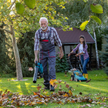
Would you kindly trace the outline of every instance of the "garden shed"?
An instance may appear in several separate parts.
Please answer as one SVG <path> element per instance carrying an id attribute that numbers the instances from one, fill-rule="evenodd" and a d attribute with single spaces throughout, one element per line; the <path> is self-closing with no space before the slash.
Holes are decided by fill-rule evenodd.
<path id="1" fill-rule="evenodd" d="M 91 69 L 91 67 L 94 67 L 92 66 L 93 64 L 91 65 L 93 54 L 92 47 L 93 43 L 94 45 L 95 43 L 94 39 L 88 31 L 81 31 L 81 30 L 77 28 L 73 28 L 73 31 L 64 31 L 60 28 L 56 28 L 57 31 L 62 42 L 63 46 L 64 53 L 67 55 L 79 42 L 79 37 L 80 35 L 84 35 L 86 40 L 86 42 L 88 45 L 89 59 L 89 63 L 88 68 Z M 95 66 L 96 64 L 97 63 L 94 64 Z"/>

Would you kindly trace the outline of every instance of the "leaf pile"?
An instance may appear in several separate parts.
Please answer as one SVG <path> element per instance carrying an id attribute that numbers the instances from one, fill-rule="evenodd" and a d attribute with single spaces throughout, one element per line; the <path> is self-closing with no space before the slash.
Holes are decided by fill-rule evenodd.
<path id="1" fill-rule="evenodd" d="M 37 91 L 33 92 L 33 95 L 19 95 L 19 93 L 13 93 L 7 90 L 6 89 L 3 93 L 3 91 L 0 91 L 0 106 L 6 107 L 7 108 L 7 107 L 16 108 L 22 106 L 34 106 L 38 104 L 43 104 L 47 105 L 49 103 L 55 103 L 60 104 L 64 105 L 62 104 L 73 103 L 86 103 L 86 105 L 83 105 L 79 107 L 84 107 L 93 105 L 98 104 L 107 105 L 104 103 L 100 103 L 100 100 L 105 101 L 103 102 L 108 101 L 108 97 L 97 97 L 96 95 L 95 100 L 94 102 L 93 98 L 92 100 L 89 95 L 83 96 L 82 97 L 82 92 L 81 92 L 77 95 L 74 96 L 73 93 L 73 88 L 69 86 L 70 85 L 65 82 L 60 81 L 62 80 L 56 80 L 51 82 L 54 82 L 55 87 L 56 87 L 59 85 L 59 89 L 55 92 L 50 92 L 49 94 L 49 91 L 44 88 L 43 88 L 38 84 L 36 88 L 37 88 Z M 62 85 L 60 85 L 58 84 L 61 84 L 62 83 L 64 84 L 66 89 L 65 91 L 62 89 Z"/>

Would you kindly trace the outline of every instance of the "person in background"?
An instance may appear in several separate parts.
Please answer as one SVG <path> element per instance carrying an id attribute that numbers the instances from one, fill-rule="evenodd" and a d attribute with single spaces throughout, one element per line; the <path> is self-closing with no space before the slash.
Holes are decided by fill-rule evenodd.
<path id="1" fill-rule="evenodd" d="M 68 56 L 72 55 L 70 54 L 74 52 L 75 53 L 78 49 L 78 54 L 75 55 L 76 57 L 79 56 L 79 58 L 81 61 L 81 62 L 83 69 L 83 76 L 85 76 L 88 80 L 88 75 L 87 71 L 86 66 L 89 60 L 89 56 L 87 50 L 88 47 L 86 43 L 85 38 L 82 34 L 79 38 L 79 42 L 80 42 L 68 55 Z"/>
<path id="2" fill-rule="evenodd" d="M 53 80 L 56 79 L 55 65 L 56 61 L 55 43 L 55 41 L 58 47 L 59 47 L 60 53 L 60 60 L 64 55 L 62 47 L 62 44 L 58 34 L 55 28 L 51 27 L 48 26 L 48 21 L 46 17 L 41 17 L 39 21 L 39 22 L 41 28 L 40 29 L 36 31 L 35 36 L 34 50 L 35 56 L 34 62 L 37 62 L 38 60 L 38 51 L 40 56 L 39 60 L 40 58 L 40 63 L 42 63 L 43 69 L 44 76 L 43 74 L 45 89 L 50 89 L 50 91 L 54 91 L 54 85 L 53 87 L 50 83 L 50 80 L 53 79 Z M 39 43 L 41 46 L 41 48 L 39 48 Z"/>

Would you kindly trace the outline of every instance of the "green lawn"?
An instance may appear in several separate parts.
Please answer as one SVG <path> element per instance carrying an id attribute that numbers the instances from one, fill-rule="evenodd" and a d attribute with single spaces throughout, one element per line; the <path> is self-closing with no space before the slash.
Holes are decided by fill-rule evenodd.
<path id="1" fill-rule="evenodd" d="M 90 80 L 91 78 L 91 82 L 88 83 L 84 82 L 80 82 L 70 81 L 70 76 L 71 75 L 67 74 L 67 78 L 64 73 L 57 73 L 56 75 L 58 80 L 59 79 L 63 81 L 66 82 L 71 86 L 73 87 L 73 95 L 78 95 L 80 91 L 81 93 L 82 91 L 82 96 L 89 94 L 90 94 L 90 97 L 94 99 L 94 97 L 107 96 L 108 98 L 108 80 L 106 74 L 102 71 L 104 70 L 92 70 L 94 71 L 90 71 L 88 72 L 89 76 Z M 43 87 L 44 87 L 43 84 L 43 79 L 38 79 L 37 83 L 36 84 L 32 83 L 32 78 L 30 77 L 31 78 L 27 77 L 23 79 L 29 79 L 26 81 L 10 81 L 17 78 L 4 78 L 0 77 L 0 92 L 1 90 L 3 91 L 7 89 L 12 92 L 19 92 L 20 94 L 29 95 L 34 94 L 32 93 L 37 91 L 36 85 L 37 87 L 37 84 L 39 84 Z M 47 108 L 45 107 L 50 108 L 79 108 L 80 104 L 79 103 L 69 104 L 62 105 L 56 104 L 52 103 L 54 104 L 49 103 L 46 107 L 46 105 L 37 105 L 39 106 L 35 108 Z M 103 106 L 98 104 L 99 105 L 92 106 L 92 108 L 99 108 Z M 67 90 L 67 88 L 63 85 L 65 84 L 61 84 L 63 89 L 63 90 Z M 97 94 L 100 93 L 100 95 L 99 96 L 95 95 Z M 81 103 L 81 105 L 85 104 L 86 103 Z M 30 108 L 29 106 L 25 108 Z M 58 91 L 58 88 L 55 90 Z M 108 102 L 105 103 L 108 105 Z"/>

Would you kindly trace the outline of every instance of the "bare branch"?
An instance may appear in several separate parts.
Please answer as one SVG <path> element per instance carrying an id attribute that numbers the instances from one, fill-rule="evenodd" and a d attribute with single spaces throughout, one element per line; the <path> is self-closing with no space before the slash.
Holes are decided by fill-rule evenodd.
<path id="1" fill-rule="evenodd" d="M 12 2 L 11 6 L 9 7 L 9 11 L 10 10 L 16 1 L 16 0 L 13 1 L 15 2 Z"/>
<path id="2" fill-rule="evenodd" d="M 0 29 L 1 30 L 6 31 L 8 33 L 12 34 L 12 32 L 8 30 L 1 28 Z"/>

